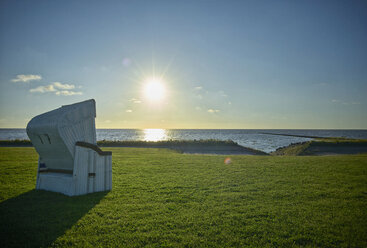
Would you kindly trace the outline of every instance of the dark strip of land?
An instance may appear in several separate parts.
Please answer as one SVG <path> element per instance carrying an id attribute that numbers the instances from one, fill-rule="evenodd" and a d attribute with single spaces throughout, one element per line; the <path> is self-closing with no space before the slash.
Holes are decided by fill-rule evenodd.
<path id="1" fill-rule="evenodd" d="M 327 139 L 313 140 L 305 142 L 298 143 L 292 144 L 288 146 L 279 148 L 275 151 L 270 154 L 272 155 L 294 155 L 298 156 L 307 155 L 331 155 L 352 154 L 356 154 L 367 153 L 367 140 L 357 140 L 339 139 L 333 138 L 335 139 Z"/>

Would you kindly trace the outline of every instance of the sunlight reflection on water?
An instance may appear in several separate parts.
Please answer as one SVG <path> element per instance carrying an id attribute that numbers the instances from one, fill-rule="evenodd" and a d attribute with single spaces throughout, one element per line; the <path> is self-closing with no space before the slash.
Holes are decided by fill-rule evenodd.
<path id="1" fill-rule="evenodd" d="M 167 137 L 166 130 L 164 129 L 145 129 L 143 130 L 144 134 L 144 141 L 156 141 L 165 140 Z"/>

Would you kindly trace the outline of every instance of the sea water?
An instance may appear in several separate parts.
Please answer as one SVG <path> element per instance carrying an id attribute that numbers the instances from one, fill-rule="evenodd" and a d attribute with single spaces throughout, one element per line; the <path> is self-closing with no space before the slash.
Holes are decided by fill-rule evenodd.
<path id="1" fill-rule="evenodd" d="M 292 143 L 301 142 L 311 140 L 308 138 L 263 134 L 266 133 L 296 135 L 326 137 L 339 137 L 363 139 L 367 139 L 367 130 L 300 130 L 290 129 L 272 130 L 268 129 L 264 130 L 244 129 L 97 129 L 97 140 L 111 140 L 115 141 L 134 140 L 152 141 L 171 140 L 205 140 L 209 139 L 224 140 L 231 140 L 243 146 L 248 147 L 267 152 L 273 151 L 280 147 L 286 146 Z M 26 133 L 25 129 L 0 129 L 0 140 L 29 139 Z"/>

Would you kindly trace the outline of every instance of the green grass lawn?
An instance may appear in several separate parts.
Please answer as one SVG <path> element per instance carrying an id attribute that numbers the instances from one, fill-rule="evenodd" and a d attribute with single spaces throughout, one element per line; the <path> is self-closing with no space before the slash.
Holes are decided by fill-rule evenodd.
<path id="1" fill-rule="evenodd" d="M 248 247 L 367 247 L 367 155 L 329 156 L 231 156 L 232 164 L 224 164 L 225 156 L 213 155 L 186 155 L 167 150 L 136 148 L 104 148 L 113 151 L 113 191 L 74 197 L 68 197 L 56 193 L 34 190 L 38 155 L 33 148 L 0 148 L 0 247 L 33 247 L 48 246 L 113 247 L 117 246 L 134 247 L 150 246 L 155 247 Z"/>

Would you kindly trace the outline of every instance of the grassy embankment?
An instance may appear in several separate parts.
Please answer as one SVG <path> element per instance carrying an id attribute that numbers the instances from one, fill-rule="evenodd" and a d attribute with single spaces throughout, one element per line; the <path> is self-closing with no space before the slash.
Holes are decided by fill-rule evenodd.
<path id="1" fill-rule="evenodd" d="M 108 140 L 97 141 L 97 145 L 103 147 L 127 147 L 150 148 L 165 148 L 174 150 L 185 153 L 194 153 L 217 154 L 234 154 L 257 155 L 268 155 L 267 153 L 254 149 L 246 147 L 241 146 L 237 143 L 231 140 L 223 141 L 221 140 L 210 139 L 206 140 L 178 140 L 156 141 L 106 141 Z M 0 147 L 29 147 L 33 144 L 28 140 L 0 140 Z"/>
<path id="2" fill-rule="evenodd" d="M 113 247 L 117 246 L 138 247 L 147 245 L 155 247 L 242 247 L 246 246 L 261 247 L 367 247 L 367 155 L 317 156 L 231 156 L 232 163 L 228 165 L 223 163 L 225 156 L 219 155 L 199 155 L 181 154 L 170 150 L 137 148 L 107 148 L 113 152 L 113 191 L 75 197 L 69 197 L 55 193 L 35 190 L 37 155 L 33 148 L 8 148 L 2 147 L 0 154 L 0 247 L 48 246 Z"/>

